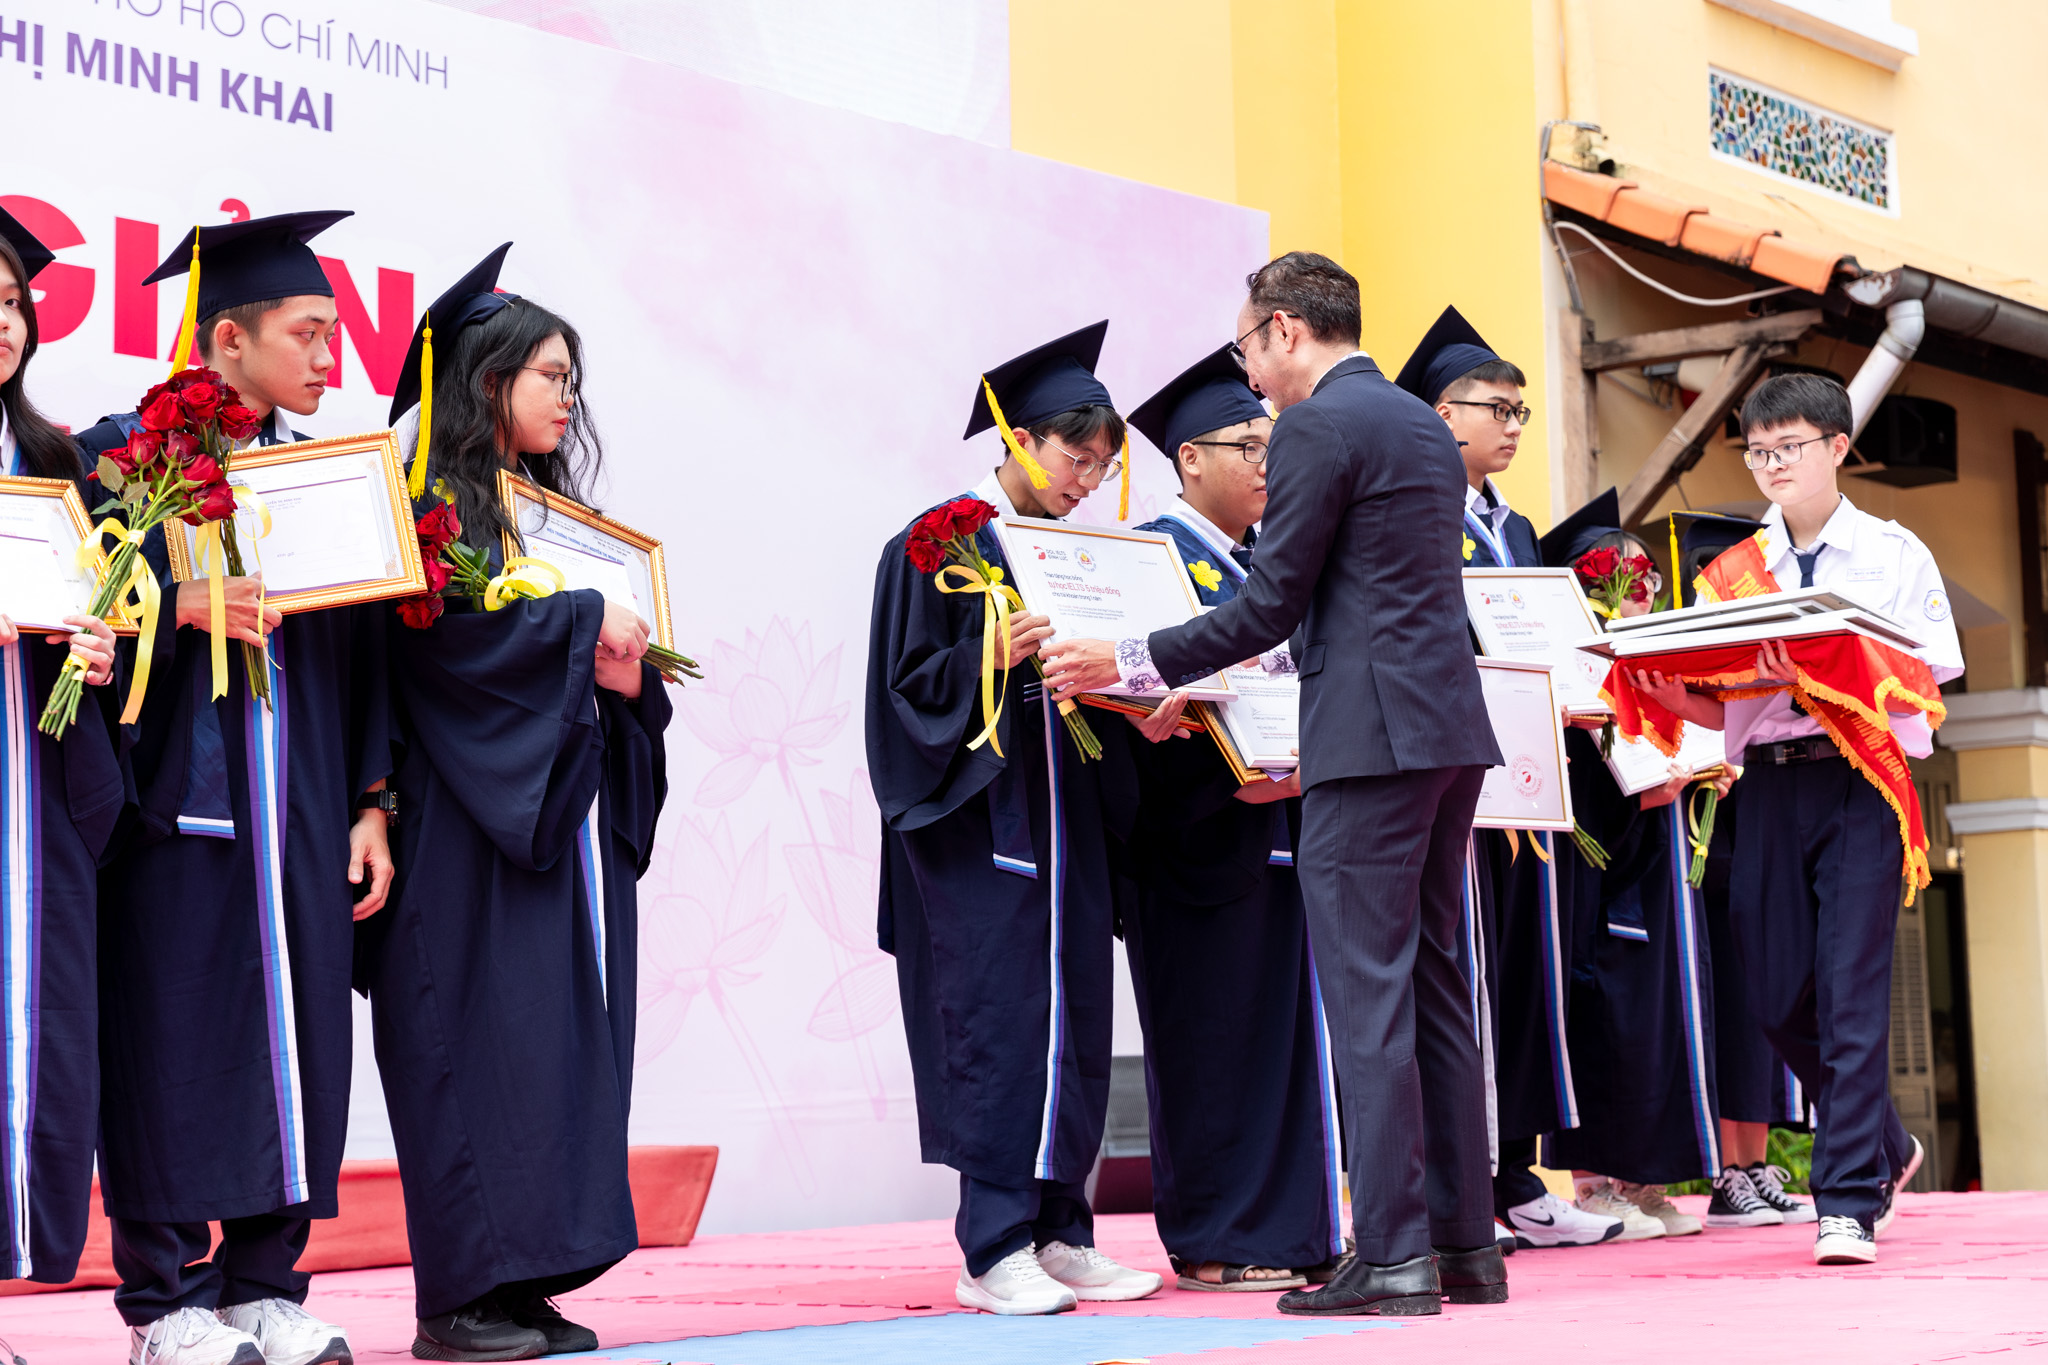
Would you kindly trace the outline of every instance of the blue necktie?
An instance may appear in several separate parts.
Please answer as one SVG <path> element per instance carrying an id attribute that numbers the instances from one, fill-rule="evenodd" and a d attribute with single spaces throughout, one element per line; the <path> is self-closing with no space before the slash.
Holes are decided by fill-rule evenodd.
<path id="1" fill-rule="evenodd" d="M 1247 574 L 1251 570 L 1252 548 L 1248 546 L 1235 546 L 1230 549 L 1229 554 L 1233 559 Z"/>
<path id="2" fill-rule="evenodd" d="M 1809 588 L 1814 586 L 1814 578 L 1815 566 L 1820 549 L 1817 545 L 1811 552 L 1795 552 L 1795 557 L 1798 561 L 1801 575 L 1800 588 Z"/>

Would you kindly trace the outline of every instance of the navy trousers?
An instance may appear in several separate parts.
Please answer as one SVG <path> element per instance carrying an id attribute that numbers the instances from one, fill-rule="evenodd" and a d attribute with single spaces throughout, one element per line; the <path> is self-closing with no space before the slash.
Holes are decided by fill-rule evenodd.
<path id="1" fill-rule="evenodd" d="M 112 1263 L 122 1282 L 114 1295 L 115 1306 L 129 1326 L 144 1326 L 183 1307 L 223 1308 L 273 1297 L 303 1303 L 311 1276 L 296 1268 L 311 1228 L 309 1220 L 275 1213 L 222 1220 L 222 1243 L 211 1260 L 205 1259 L 211 1244 L 211 1228 L 207 1222 L 161 1222 L 115 1217 L 110 1220 Z"/>
<path id="2" fill-rule="evenodd" d="M 1817 1116 L 1811 1184 L 1818 1213 L 1874 1221 L 1887 1183 L 1902 1169 L 1911 1145 L 1888 1096 L 1892 953 L 1901 892 L 1902 848 L 1896 816 L 1884 798 L 1846 759 L 1832 758 L 1781 766 L 1757 761 L 1745 769 L 1730 889 L 1730 917 L 1744 972 L 1749 1007 L 1773 1046 L 1815 1101 Z"/>
<path id="3" fill-rule="evenodd" d="M 956 1218 L 956 1237 L 964 1252 L 968 1274 L 979 1277 L 1010 1253 L 1058 1240 L 1072 1246 L 1094 1246 L 1093 1217 L 1082 1182 L 1038 1180 L 1021 1189 L 996 1184 L 961 1173 L 961 1200 Z"/>
<path id="4" fill-rule="evenodd" d="M 1470 766 L 1325 781 L 1305 792 L 1298 866 L 1343 1106 L 1357 1257 L 1370 1265 L 1398 1264 L 1439 1248 L 1468 1249 L 1490 1244 L 1494 1235 L 1483 1073 L 1459 951 L 1466 847 L 1485 768 Z"/>

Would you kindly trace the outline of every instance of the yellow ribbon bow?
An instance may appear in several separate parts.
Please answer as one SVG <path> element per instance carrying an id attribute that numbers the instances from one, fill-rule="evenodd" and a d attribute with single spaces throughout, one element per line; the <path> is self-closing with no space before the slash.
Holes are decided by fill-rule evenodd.
<path id="1" fill-rule="evenodd" d="M 216 699 L 227 694 L 229 687 L 225 614 L 225 580 L 227 569 L 223 527 L 227 519 L 203 522 L 196 534 L 195 573 L 208 581 L 211 684 L 210 697 Z M 259 540 L 270 533 L 272 522 L 266 505 L 256 493 L 245 485 L 230 485 L 236 496 L 237 513 L 246 508 L 257 513 L 260 527 L 255 539 Z M 260 574 L 256 579 L 258 632 L 265 636 L 264 650 L 267 667 L 267 633 L 261 627 L 265 599 Z"/>
<path id="2" fill-rule="evenodd" d="M 138 552 L 133 560 L 128 580 L 116 591 L 115 610 L 125 611 L 137 621 L 138 633 L 135 669 L 121 723 L 132 724 L 140 714 L 152 661 L 154 639 L 161 599 L 159 584 L 145 559 Z M 107 517 L 87 535 L 75 555 L 81 568 L 96 569 L 106 535 L 113 535 L 117 541 L 139 548 L 147 531 L 131 531 L 115 518 Z M 87 666 L 75 654 L 66 659 L 64 667 L 82 671 Z"/>
<path id="3" fill-rule="evenodd" d="M 984 596 L 985 615 L 981 667 L 981 692 L 985 729 L 966 746 L 972 751 L 987 742 L 998 757 L 1003 755 L 996 732 L 1006 691 L 996 688 L 998 639 L 1002 661 L 1001 670 L 1007 675 L 1011 638 L 1010 615 L 1013 603 L 1021 609 L 1022 603 L 1013 589 L 1003 582 L 1003 568 L 989 565 L 986 577 L 971 566 L 957 563 L 941 567 L 933 580 L 941 593 L 972 593 Z M 950 575 L 959 575 L 958 585 L 948 582 Z"/>
<path id="4" fill-rule="evenodd" d="M 504 572 L 491 579 L 484 594 L 484 606 L 487 611 L 496 611 L 517 600 L 544 598 L 564 589 L 567 579 L 558 569 L 544 561 L 528 557 L 514 557 L 505 561 Z"/>

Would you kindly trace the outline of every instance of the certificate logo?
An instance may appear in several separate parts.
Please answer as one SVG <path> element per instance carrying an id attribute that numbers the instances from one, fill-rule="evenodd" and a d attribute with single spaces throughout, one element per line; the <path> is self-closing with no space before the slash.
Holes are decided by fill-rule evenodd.
<path id="1" fill-rule="evenodd" d="M 1509 766 L 1510 777 L 1516 794 L 1526 800 L 1533 800 L 1542 791 L 1544 784 L 1541 766 L 1533 756 L 1522 754 L 1513 759 Z"/>
<path id="2" fill-rule="evenodd" d="M 1092 572 L 1097 568 L 1097 562 L 1094 556 L 1084 547 L 1075 549 L 1075 560 L 1080 568 Z"/>

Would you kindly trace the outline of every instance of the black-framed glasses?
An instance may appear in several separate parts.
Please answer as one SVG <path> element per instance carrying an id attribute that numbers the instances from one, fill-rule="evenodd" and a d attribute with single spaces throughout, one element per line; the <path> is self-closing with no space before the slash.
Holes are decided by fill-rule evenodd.
<path id="1" fill-rule="evenodd" d="M 1123 461 L 1120 456 L 1104 461 L 1084 456 L 1077 456 L 1046 437 L 1036 437 L 1038 444 L 1056 451 L 1072 463 L 1074 476 L 1084 482 L 1099 474 L 1104 478 L 1112 478 L 1122 471 Z"/>
<path id="2" fill-rule="evenodd" d="M 1268 327 L 1278 316 L 1285 316 L 1299 320 L 1300 315 L 1286 310 L 1277 310 L 1230 344 L 1229 354 L 1241 369 L 1247 369 L 1247 358 L 1241 346 L 1244 340 Z"/>
<path id="3" fill-rule="evenodd" d="M 573 405 L 579 396 L 580 388 L 571 372 L 564 371 L 560 372 L 529 366 L 521 366 L 520 369 L 540 374 L 554 382 L 558 396 L 558 402 L 564 406 Z"/>
<path id="4" fill-rule="evenodd" d="M 1263 463 L 1266 457 L 1269 443 L 1261 439 L 1250 439 L 1241 441 L 1222 441 L 1194 440 L 1187 443 L 1194 445 L 1236 449 L 1244 461 L 1256 465 Z"/>
<path id="5" fill-rule="evenodd" d="M 1532 409 L 1526 404 L 1509 404 L 1503 400 L 1443 400 L 1449 405 L 1482 407 L 1490 410 L 1495 420 L 1505 425 L 1511 418 L 1520 424 L 1527 425 L 1532 415 Z"/>
<path id="6" fill-rule="evenodd" d="M 1824 436 L 1785 443 L 1775 447 L 1750 447 L 1743 452 L 1743 459 L 1746 467 L 1752 470 L 1766 469 L 1774 458 L 1779 466 L 1788 468 L 1799 463 L 1803 456 L 1803 449 L 1805 445 L 1834 439 L 1829 434 Z"/>

